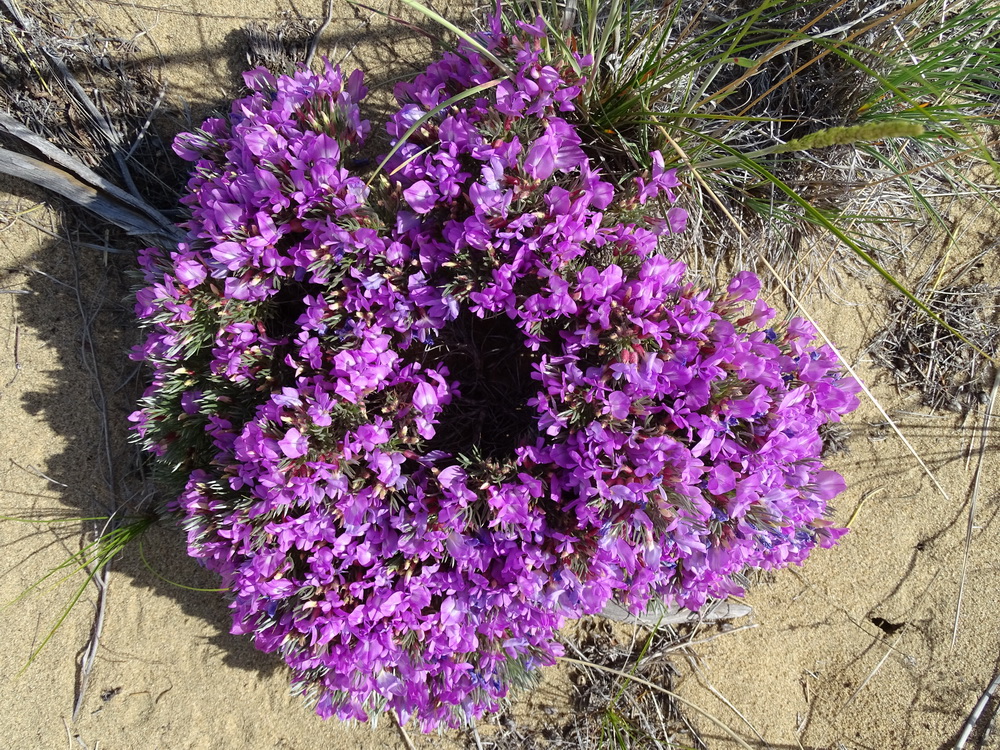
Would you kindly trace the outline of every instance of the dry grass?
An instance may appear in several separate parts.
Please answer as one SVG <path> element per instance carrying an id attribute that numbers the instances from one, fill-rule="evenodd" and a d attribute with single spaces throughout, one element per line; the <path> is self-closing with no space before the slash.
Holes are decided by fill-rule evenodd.
<path id="1" fill-rule="evenodd" d="M 469 747 L 485 750 L 586 750 L 590 748 L 617 748 L 654 749 L 678 747 L 704 747 L 679 704 L 669 695 L 649 687 L 650 682 L 668 691 L 677 686 L 680 673 L 673 661 L 693 638 L 696 630 L 688 626 L 680 629 L 664 628 L 653 631 L 616 626 L 606 619 L 586 618 L 562 634 L 567 655 L 574 657 L 565 664 L 569 706 L 543 706 L 530 716 L 522 716 L 515 706 L 489 720 L 488 726 L 469 734 Z"/>
<path id="2" fill-rule="evenodd" d="M 127 191 L 152 205 L 174 207 L 185 179 L 183 172 L 171 170 L 172 161 L 162 159 L 169 150 L 169 140 L 162 127 L 177 117 L 166 105 L 165 85 L 158 77 L 156 67 L 147 62 L 136 40 L 119 39 L 104 32 L 93 19 L 60 17 L 47 3 L 25 3 L 22 8 L 11 0 L 3 0 L 6 18 L 0 31 L 0 111 L 17 114 L 17 119 L 53 144 L 115 182 L 122 182 Z"/>

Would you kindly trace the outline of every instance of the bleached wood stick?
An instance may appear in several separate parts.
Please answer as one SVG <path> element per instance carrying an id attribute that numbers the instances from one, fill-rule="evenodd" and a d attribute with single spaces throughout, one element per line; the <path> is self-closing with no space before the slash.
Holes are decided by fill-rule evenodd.
<path id="1" fill-rule="evenodd" d="M 978 701 L 964 725 L 961 733 L 954 747 L 954 750 L 963 750 L 974 728 L 987 704 L 1000 685 L 1000 674 L 997 674 L 993 679 Z"/>
<path id="2" fill-rule="evenodd" d="M 146 216 L 110 197 L 66 171 L 34 158 L 0 148 L 0 173 L 19 178 L 56 193 L 122 228 L 130 234 L 156 239 L 168 238 L 174 241 L 179 237 L 176 229 L 169 233 L 161 226 Z"/>
<path id="3" fill-rule="evenodd" d="M 608 603 L 600 614 L 604 617 L 613 621 L 644 625 L 650 627 L 654 627 L 658 625 L 673 625 L 701 621 L 712 622 L 742 617 L 750 614 L 752 608 L 743 604 L 725 601 L 721 601 L 698 612 L 677 608 L 662 610 L 652 609 L 638 615 L 631 615 L 624 607 L 612 602 Z"/>
<path id="4" fill-rule="evenodd" d="M 82 162 L 31 131 L 8 114 L 0 112 L 0 130 L 40 153 L 47 160 L 63 170 L 76 178 L 78 182 L 88 185 L 95 191 L 106 195 L 108 199 L 130 208 L 133 213 L 143 216 L 147 224 L 157 228 L 153 231 L 134 232 L 125 227 L 131 233 L 159 235 L 176 242 L 182 238 L 182 233 L 165 217 L 153 207 L 118 187 L 95 172 Z M 47 177 L 47 184 L 35 183 L 75 201 L 75 197 L 53 186 L 54 174 Z M 12 172 L 4 172 L 31 181 L 33 172 L 29 170 L 23 175 Z M 31 157 L 22 158 L 42 164 Z M 109 216 L 109 220 L 119 224 L 115 219 Z"/>

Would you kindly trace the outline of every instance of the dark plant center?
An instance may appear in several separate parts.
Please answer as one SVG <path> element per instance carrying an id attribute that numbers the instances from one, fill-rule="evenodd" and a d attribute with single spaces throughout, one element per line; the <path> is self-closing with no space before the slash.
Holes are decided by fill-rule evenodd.
<path id="1" fill-rule="evenodd" d="M 459 393 L 439 416 L 436 434 L 427 447 L 428 451 L 438 450 L 471 458 L 477 454 L 480 458 L 501 463 L 514 458 L 516 448 L 527 442 L 533 442 L 537 434 L 536 411 L 525 402 L 537 392 L 538 383 L 531 378 L 532 365 L 541 355 L 527 348 L 524 336 L 513 320 L 504 315 L 482 319 L 464 309 L 458 317 L 441 335 L 438 346 L 444 352 L 439 362 L 448 368 L 448 380 L 458 386 Z"/>

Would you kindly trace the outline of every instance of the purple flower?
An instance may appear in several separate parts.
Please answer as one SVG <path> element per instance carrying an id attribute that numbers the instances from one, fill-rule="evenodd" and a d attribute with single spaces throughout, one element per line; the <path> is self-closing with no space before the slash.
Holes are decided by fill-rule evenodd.
<path id="1" fill-rule="evenodd" d="M 231 241 L 225 241 L 211 248 L 210 253 L 212 257 L 216 262 L 230 271 L 234 271 L 239 270 L 245 267 L 251 257 L 249 249 L 242 243 Z"/>
<path id="2" fill-rule="evenodd" d="M 760 281 L 755 274 L 748 272 L 739 272 L 734 278 L 727 288 L 727 292 L 733 301 L 741 301 L 753 299 L 757 296 L 761 287 Z"/>
<path id="3" fill-rule="evenodd" d="M 650 153 L 652 161 L 652 174 L 648 184 L 643 178 L 635 178 L 638 189 L 638 200 L 641 206 L 648 200 L 656 197 L 661 193 L 665 194 L 671 203 L 676 202 L 677 198 L 673 188 L 679 187 L 680 183 L 676 176 L 676 169 L 665 170 L 664 158 L 660 152 L 656 151 Z"/>
<path id="4" fill-rule="evenodd" d="M 666 214 L 671 233 L 675 234 L 685 232 L 688 218 L 688 212 L 682 208 L 675 206 L 667 210 Z"/>
<path id="5" fill-rule="evenodd" d="M 177 280 L 189 287 L 195 287 L 204 282 L 207 277 L 207 270 L 204 264 L 196 258 L 192 257 L 178 259 L 174 266 L 174 272 Z"/>
<path id="6" fill-rule="evenodd" d="M 292 459 L 300 458 L 308 453 L 308 438 L 300 433 L 296 428 L 290 428 L 286 433 L 284 438 L 278 442 L 278 445 L 285 456 Z"/>
<path id="7" fill-rule="evenodd" d="M 511 116 L 516 116 L 521 114 L 529 100 L 529 96 L 516 88 L 514 82 L 508 80 L 500 83 L 496 89 L 496 107 L 497 111 L 503 114 Z"/>
<path id="8" fill-rule="evenodd" d="M 533 178 L 543 180 L 551 177 L 555 171 L 567 172 L 578 167 L 587 160 L 581 148 L 581 140 L 575 129 L 563 120 L 554 117 L 547 120 L 545 133 L 534 141 L 530 147 L 524 161 L 524 169 Z"/>
<path id="9" fill-rule="evenodd" d="M 420 180 L 409 187 L 403 193 L 405 198 L 413 210 L 419 214 L 425 214 L 432 210 L 439 198 L 430 183 L 424 180 Z"/>
<path id="10" fill-rule="evenodd" d="M 546 38 L 546 26 L 543 18 L 539 15 L 533 23 L 518 20 L 515 22 L 517 27 L 532 37 L 539 38 Z"/>
<path id="11" fill-rule="evenodd" d="M 607 405 L 605 409 L 605 413 L 609 413 L 614 419 L 623 420 L 628 417 L 631 405 L 631 401 L 627 395 L 620 391 L 614 391 L 607 396 Z"/>
<path id="12" fill-rule="evenodd" d="M 173 143 L 173 151 L 184 160 L 195 162 L 205 157 L 210 150 L 219 146 L 219 138 L 224 136 L 228 129 L 225 121 L 217 118 L 212 118 L 204 122 L 202 127 L 193 133 L 180 133 Z"/>
<path id="13" fill-rule="evenodd" d="M 834 471 L 825 470 L 816 472 L 813 476 L 813 480 L 817 497 L 823 500 L 830 500 L 846 490 L 846 484 L 842 476 Z"/>

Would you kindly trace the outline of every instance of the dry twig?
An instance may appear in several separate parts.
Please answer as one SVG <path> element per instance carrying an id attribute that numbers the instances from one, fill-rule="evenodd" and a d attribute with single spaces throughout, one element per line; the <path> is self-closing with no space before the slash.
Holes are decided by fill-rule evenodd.
<path id="1" fill-rule="evenodd" d="M 953 750 L 963 750 L 972 732 L 979 720 L 986 706 L 997 690 L 1000 685 L 1000 672 L 992 680 L 976 704 L 966 721 L 955 745 Z"/>

